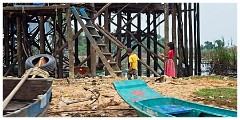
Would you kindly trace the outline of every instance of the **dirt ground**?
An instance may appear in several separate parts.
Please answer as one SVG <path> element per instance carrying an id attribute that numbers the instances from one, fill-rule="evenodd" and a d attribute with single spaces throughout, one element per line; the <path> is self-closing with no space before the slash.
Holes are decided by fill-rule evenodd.
<path id="1" fill-rule="evenodd" d="M 115 90 L 112 84 L 112 82 L 121 80 L 125 80 L 127 78 L 114 78 L 104 77 L 102 78 L 86 78 L 78 79 L 71 81 L 69 85 L 66 79 L 53 81 L 53 94 L 52 99 L 48 113 L 48 117 L 136 117 L 137 115 L 133 109 L 126 103 L 124 102 Z M 156 78 L 152 77 L 142 77 L 141 79 L 145 80 L 149 86 L 163 95 L 166 96 L 178 98 L 185 100 L 203 103 L 200 99 L 196 101 L 197 97 L 192 93 L 204 88 L 215 88 L 219 87 L 230 88 L 237 88 L 237 80 L 219 80 L 213 79 L 206 77 L 199 79 L 189 78 L 169 79 L 165 82 L 161 83 L 154 82 Z M 215 106 L 231 109 L 235 109 L 226 106 L 222 106 L 211 104 Z M 99 100 L 95 101 L 97 97 Z"/>

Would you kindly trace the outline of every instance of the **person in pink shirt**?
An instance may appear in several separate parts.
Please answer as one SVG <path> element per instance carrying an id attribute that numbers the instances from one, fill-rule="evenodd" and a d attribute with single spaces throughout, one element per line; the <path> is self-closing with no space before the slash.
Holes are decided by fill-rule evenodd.
<path id="1" fill-rule="evenodd" d="M 160 56 L 166 59 L 165 61 L 164 74 L 165 75 L 169 77 L 175 78 L 175 65 L 173 60 L 174 54 L 174 44 L 171 42 L 170 41 L 167 45 L 167 49 L 169 49 L 168 53 L 166 54 L 168 55 L 161 54 Z"/>

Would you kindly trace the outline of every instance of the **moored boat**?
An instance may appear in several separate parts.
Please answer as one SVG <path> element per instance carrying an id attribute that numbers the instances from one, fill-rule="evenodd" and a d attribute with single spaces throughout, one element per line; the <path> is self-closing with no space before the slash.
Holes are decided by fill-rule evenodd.
<path id="1" fill-rule="evenodd" d="M 6 117 L 31 117 L 46 116 L 47 110 L 49 106 L 50 100 L 51 102 L 52 86 L 52 78 L 28 78 L 19 89 L 4 109 L 3 112 L 3 116 Z M 3 99 L 5 99 L 19 82 L 22 78 L 3 78 Z"/>
<path id="2" fill-rule="evenodd" d="M 237 111 L 211 106 L 196 103 L 178 99 L 174 98 L 166 97 L 160 94 L 149 87 L 147 85 L 144 80 L 136 79 L 134 80 L 128 80 L 113 82 L 113 84 L 118 93 L 125 102 L 135 109 L 139 116 L 158 117 L 237 117 Z"/>

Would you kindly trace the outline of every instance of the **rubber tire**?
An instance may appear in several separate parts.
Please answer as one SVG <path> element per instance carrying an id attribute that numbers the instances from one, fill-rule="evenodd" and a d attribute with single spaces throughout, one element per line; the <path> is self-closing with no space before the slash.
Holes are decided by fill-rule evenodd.
<path id="1" fill-rule="evenodd" d="M 50 55 L 46 54 L 37 54 L 39 55 L 34 55 L 28 58 L 27 59 L 25 62 L 25 68 L 26 70 L 30 68 L 34 68 L 35 66 L 33 63 L 34 60 L 36 59 L 40 59 L 42 57 L 46 57 L 48 59 L 47 63 L 39 67 L 40 68 L 46 71 L 53 71 L 56 65 L 56 61 L 54 57 Z"/>

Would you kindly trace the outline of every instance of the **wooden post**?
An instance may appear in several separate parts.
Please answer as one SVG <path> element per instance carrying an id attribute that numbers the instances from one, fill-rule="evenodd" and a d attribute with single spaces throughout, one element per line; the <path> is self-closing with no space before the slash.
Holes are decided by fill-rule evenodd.
<path id="1" fill-rule="evenodd" d="M 21 18 L 19 17 L 16 18 L 17 30 L 17 52 L 18 66 L 18 77 L 21 77 L 23 75 L 24 71 L 24 67 L 23 54 L 22 42 L 22 38 L 20 37 L 22 37 L 21 32 Z"/>
<path id="2" fill-rule="evenodd" d="M 73 55 L 72 40 L 72 36 L 71 21 L 71 12 L 70 5 L 69 3 L 67 9 L 66 13 L 67 29 L 67 34 L 68 46 L 69 62 L 69 77 L 70 79 L 74 79 L 74 68 Z"/>
<path id="3" fill-rule="evenodd" d="M 199 7 L 199 3 L 197 3 L 197 44 L 198 54 L 197 52 L 198 56 L 198 74 L 200 77 L 201 73 L 201 57 L 200 42 L 200 22 Z"/>
<path id="4" fill-rule="evenodd" d="M 150 58 L 150 54 L 151 53 L 147 52 L 147 65 L 150 66 L 151 66 L 150 63 L 151 65 Z M 150 13 L 147 13 L 147 26 L 150 26 Z M 151 41 L 150 42 L 150 37 L 147 37 L 147 48 L 150 49 L 150 45 Z M 148 68 L 147 71 L 147 77 L 150 77 L 150 72 Z M 148 27 L 147 32 L 147 34 L 150 34 L 150 27 Z"/>
<path id="5" fill-rule="evenodd" d="M 184 3 L 184 48 L 185 46 L 184 52 L 185 56 L 184 57 L 184 61 L 187 72 L 187 75 L 189 75 L 188 59 L 188 44 L 187 31 L 188 33 L 187 28 L 187 3 Z"/>
<path id="6" fill-rule="evenodd" d="M 14 55 L 15 49 L 14 45 L 15 41 L 14 36 L 11 36 L 11 47 L 10 45 L 11 49 L 11 65 L 14 61 Z M 11 33 L 12 35 L 14 31 L 17 31 L 14 29 L 14 25 L 12 22 L 11 24 Z"/>
<path id="7" fill-rule="evenodd" d="M 44 54 L 45 52 L 45 34 L 44 21 L 44 16 L 40 16 L 40 21 L 39 25 L 40 27 L 40 54 Z"/>
<path id="8" fill-rule="evenodd" d="M 121 49 L 119 48 L 117 48 L 117 53 L 118 51 L 116 58 L 119 68 L 121 69 Z M 122 16 L 120 11 L 117 15 L 117 29 L 120 29 L 122 24 L 121 25 L 122 20 Z M 121 30 L 118 35 L 117 33 L 117 38 L 121 43 Z"/>
<path id="9" fill-rule="evenodd" d="M 62 49 L 58 55 L 59 57 L 58 68 L 58 74 L 59 78 L 63 78 L 63 52 Z M 62 13 L 59 13 L 58 16 L 58 27 L 61 28 L 62 28 Z M 62 31 L 62 29 L 60 29 L 60 33 L 58 34 L 59 38 L 58 42 L 60 43 L 58 43 L 59 49 L 62 45 L 62 39 L 63 37 L 61 33 Z"/>
<path id="10" fill-rule="evenodd" d="M 140 43 L 141 39 L 141 34 L 140 36 L 141 32 L 140 34 L 141 26 L 141 15 L 140 13 L 137 19 L 137 28 L 138 26 L 137 31 L 138 31 L 137 34 L 138 32 L 138 37 L 137 38 Z M 141 50 L 142 52 L 141 46 L 142 45 L 138 45 L 138 55 L 139 59 L 142 59 L 142 53 Z M 138 75 L 141 76 L 142 74 L 142 67 L 140 62 L 138 62 Z"/>
<path id="11" fill-rule="evenodd" d="M 28 44 L 28 38 L 27 40 L 28 32 L 28 27 L 27 23 L 28 23 L 27 19 L 27 15 L 26 14 L 22 14 L 21 27 L 22 25 L 22 37 L 23 35 L 22 40 L 22 44 L 23 52 L 22 56 L 23 64 L 23 69 L 22 69 L 24 73 L 25 71 L 25 66 L 24 68 L 25 65 L 24 64 L 27 58 L 28 53 L 28 49 L 31 48 L 27 46 Z"/>
<path id="12" fill-rule="evenodd" d="M 177 71 L 178 73 L 177 68 L 177 52 L 178 54 L 177 49 L 176 34 L 176 3 L 173 3 L 172 6 L 172 41 L 174 44 L 174 56 L 173 60 L 175 64 L 175 74 L 177 77 Z"/>
<path id="13" fill-rule="evenodd" d="M 167 51 L 167 47 L 166 47 L 169 42 L 169 19 L 168 21 L 169 12 L 168 3 L 165 3 L 164 6 L 164 20 L 165 18 L 164 27 L 165 41 L 165 45 L 164 54 L 167 54 L 168 50 Z"/>
<path id="14" fill-rule="evenodd" d="M 131 48 L 131 36 L 129 34 L 127 37 L 127 48 Z M 131 13 L 128 12 L 127 15 L 127 20 L 129 21 L 131 18 Z M 127 26 L 127 30 L 131 32 L 131 24 L 128 24 Z M 124 24 L 124 26 L 125 26 L 125 25 Z"/>
<path id="15" fill-rule="evenodd" d="M 93 47 L 93 44 L 95 43 L 91 43 L 91 45 L 89 46 L 91 46 L 90 50 L 91 62 L 91 76 L 94 77 L 96 76 L 96 52 Z M 93 18 L 94 16 L 95 15 L 91 12 L 90 14 L 90 18 Z M 91 5 L 94 9 L 94 3 L 90 3 L 90 7 Z"/>
<path id="16" fill-rule="evenodd" d="M 8 15 L 4 14 L 3 18 L 4 16 L 4 47 L 5 61 L 4 61 L 7 69 L 8 68 L 10 67 L 9 54 L 9 40 L 10 42 L 9 37 L 9 22 Z"/>
<path id="17" fill-rule="evenodd" d="M 197 57 L 198 59 L 198 54 L 197 49 L 198 51 L 197 46 L 197 36 L 196 31 L 197 27 L 196 20 L 197 22 L 196 17 L 196 11 L 197 7 L 196 9 L 196 3 L 194 3 L 194 50 L 195 48 L 194 55 L 194 75 L 197 75 L 198 71 L 197 73 L 198 67 L 198 61 Z"/>
<path id="18" fill-rule="evenodd" d="M 178 7 L 177 5 L 178 11 L 178 17 L 177 15 L 178 19 L 178 47 L 179 59 L 178 74 L 181 78 L 183 75 L 183 70 L 182 72 L 183 68 L 182 66 L 183 62 L 183 57 L 184 59 L 183 52 L 183 35 L 182 20 L 182 16 L 181 9 L 182 11 L 181 7 L 181 3 L 178 3 Z"/>
<path id="19" fill-rule="evenodd" d="M 75 46 L 74 53 L 75 63 L 76 67 L 80 62 L 78 56 L 78 35 L 75 39 Z M 76 18 L 74 16 L 74 25 L 75 35 L 78 31 L 78 22 Z"/>
<path id="20" fill-rule="evenodd" d="M 192 11 L 187 12 L 190 14 L 188 14 L 189 22 L 189 72 L 190 70 L 189 75 L 193 75 L 193 41 L 192 26 Z M 188 4 L 188 9 L 191 10 L 191 3 Z"/>
<path id="21" fill-rule="evenodd" d="M 153 25 L 154 35 L 154 39 L 157 40 L 157 32 L 156 21 L 157 17 L 156 19 L 156 13 L 153 13 Z M 158 69 L 158 65 L 157 67 L 158 61 L 158 60 L 156 56 L 154 56 L 154 70 L 157 71 Z M 154 48 L 154 53 L 158 54 L 157 44 L 158 46 L 157 41 L 154 41 L 154 46 L 153 44 Z M 157 76 L 155 75 L 154 75 L 155 77 Z"/>
<path id="22" fill-rule="evenodd" d="M 109 13 L 108 9 L 109 8 L 105 9 L 104 14 L 104 26 L 105 30 L 110 32 L 109 21 Z M 111 53 L 111 48 L 109 48 L 110 44 L 109 46 L 109 39 L 106 37 L 104 37 L 105 41 L 105 43 L 110 53 Z M 107 69 L 105 69 L 105 75 L 109 75 L 109 73 Z"/>

